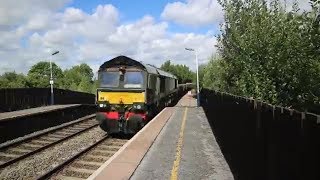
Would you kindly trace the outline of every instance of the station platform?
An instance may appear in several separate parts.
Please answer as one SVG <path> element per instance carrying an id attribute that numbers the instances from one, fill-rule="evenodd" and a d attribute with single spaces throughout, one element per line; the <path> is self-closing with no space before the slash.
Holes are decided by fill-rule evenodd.
<path id="1" fill-rule="evenodd" d="M 69 104 L 65 105 L 58 105 L 46 106 L 33 108 L 21 110 L 9 112 L 0 113 L 0 121 L 3 120 L 13 119 L 26 116 L 30 116 L 31 115 L 44 113 L 57 110 L 63 109 L 71 107 L 76 107 L 81 105 L 79 104 Z"/>
<path id="2" fill-rule="evenodd" d="M 94 114 L 96 111 L 96 105 L 78 104 L 69 104 L 67 105 L 60 105 L 46 106 L 10 112 L 0 113 L 0 144 L 13 140 L 17 138 L 21 138 L 29 134 L 55 126 L 75 120 L 88 115 Z"/>
<path id="3" fill-rule="evenodd" d="M 134 180 L 149 179 L 215 179 L 219 180 L 234 179 L 230 169 L 217 143 L 202 107 L 196 107 L 196 100 L 192 96 L 187 94 L 181 99 L 175 107 L 170 107 L 166 108 L 160 113 L 138 133 L 131 139 L 112 157 L 106 162 L 93 174 L 88 179 L 130 179 Z"/>

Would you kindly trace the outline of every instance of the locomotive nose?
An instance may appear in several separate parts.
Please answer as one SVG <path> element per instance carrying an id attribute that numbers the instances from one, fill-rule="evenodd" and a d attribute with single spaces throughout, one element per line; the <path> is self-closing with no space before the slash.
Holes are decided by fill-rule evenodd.
<path id="1" fill-rule="evenodd" d="M 100 128 L 108 133 L 108 134 L 117 133 L 119 132 L 119 125 L 117 120 L 111 119 L 108 118 L 105 113 L 101 112 L 97 113 L 96 114 L 96 119 L 99 123 Z"/>

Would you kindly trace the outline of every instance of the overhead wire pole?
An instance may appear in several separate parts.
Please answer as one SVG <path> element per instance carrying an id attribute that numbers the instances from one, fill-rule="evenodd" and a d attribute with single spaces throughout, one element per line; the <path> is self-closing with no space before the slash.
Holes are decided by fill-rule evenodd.
<path id="1" fill-rule="evenodd" d="M 199 108 L 200 104 L 200 98 L 199 83 L 199 73 L 198 62 L 198 58 L 197 51 L 195 49 L 189 48 L 185 48 L 185 50 L 189 51 L 193 51 L 195 52 L 196 64 L 196 79 L 197 83 L 196 81 L 197 91 L 196 91 L 197 93 L 197 105 Z"/>
<path id="2" fill-rule="evenodd" d="M 52 62 L 52 56 L 53 56 L 59 53 L 59 51 L 55 51 L 50 58 L 50 81 L 49 81 L 51 89 L 51 100 L 50 104 L 53 105 L 54 105 L 54 93 L 53 86 L 54 82 L 53 77 Z"/>

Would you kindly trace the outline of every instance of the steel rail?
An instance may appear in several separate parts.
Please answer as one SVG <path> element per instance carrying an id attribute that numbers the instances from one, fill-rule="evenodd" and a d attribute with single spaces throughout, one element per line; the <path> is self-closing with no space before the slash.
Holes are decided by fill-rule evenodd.
<path id="1" fill-rule="evenodd" d="M 105 136 L 99 140 L 92 144 L 90 146 L 79 152 L 65 161 L 61 163 L 52 169 L 53 170 L 48 171 L 37 178 L 37 180 L 43 180 L 47 179 L 55 173 L 61 170 L 62 169 L 67 165 L 78 158 L 79 157 L 95 147 L 101 143 L 105 140 L 109 138 L 109 136 L 107 135 Z"/>
<path id="2" fill-rule="evenodd" d="M 6 163 L 0 164 L 0 168 L 3 168 L 8 166 L 12 164 L 28 157 L 32 155 L 50 147 L 73 137 L 81 133 L 91 129 L 99 125 L 96 123 L 88 127 L 62 138 L 58 140 L 43 146 L 36 149 L 32 151 L 25 154 L 23 154 L 17 157 L 5 162 Z M 67 126 L 64 127 L 60 128 L 59 129 L 59 130 L 55 130 L 53 131 L 58 131 L 62 129 L 71 126 L 71 125 Z M 40 135 L 47 135 L 53 132 L 51 131 L 50 132 Z M 89 119 L 85 119 L 77 123 L 81 123 L 84 121 L 88 120 Z M 33 138 L 32 139 L 41 137 L 39 136 L 37 136 Z M 25 143 L 23 142 L 19 143 L 21 144 Z M 72 125 L 76 124 L 76 123 L 72 124 Z M 30 140 L 32 140 L 31 139 L 27 139 Z M 8 147 L 9 148 L 12 146 Z"/>
<path id="3" fill-rule="evenodd" d="M 73 125 L 87 120 L 95 117 L 96 115 L 94 114 L 92 115 L 90 115 L 67 123 L 61 124 L 63 125 L 58 125 L 58 127 L 54 128 L 54 127 L 48 131 L 46 131 L 30 136 L 23 138 L 20 139 L 11 143 L 10 143 L 3 145 L 0 146 L 0 151 L 4 149 L 6 149 L 15 145 L 20 144 L 29 140 L 31 140 L 35 138 L 39 137 L 43 135 L 46 135 L 53 132 L 54 131 L 62 129 L 66 127 L 72 126 Z"/>

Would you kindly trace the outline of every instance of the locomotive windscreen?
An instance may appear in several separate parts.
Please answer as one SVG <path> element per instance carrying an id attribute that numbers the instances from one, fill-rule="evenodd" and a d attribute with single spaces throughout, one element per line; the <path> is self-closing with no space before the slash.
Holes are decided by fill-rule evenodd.
<path id="1" fill-rule="evenodd" d="M 126 72 L 124 76 L 124 88 L 142 88 L 143 86 L 143 76 L 142 72 Z"/>
<path id="2" fill-rule="evenodd" d="M 100 78 L 99 76 L 100 82 L 100 86 L 103 87 L 118 87 L 119 85 L 119 80 L 120 76 L 119 72 L 102 72 L 99 74 Z"/>
<path id="3" fill-rule="evenodd" d="M 117 71 L 108 71 L 104 72 L 100 72 L 99 75 L 100 83 L 100 87 L 120 88 L 143 88 L 144 82 L 143 73 L 140 71 L 128 71 L 123 74 L 123 75 Z"/>

